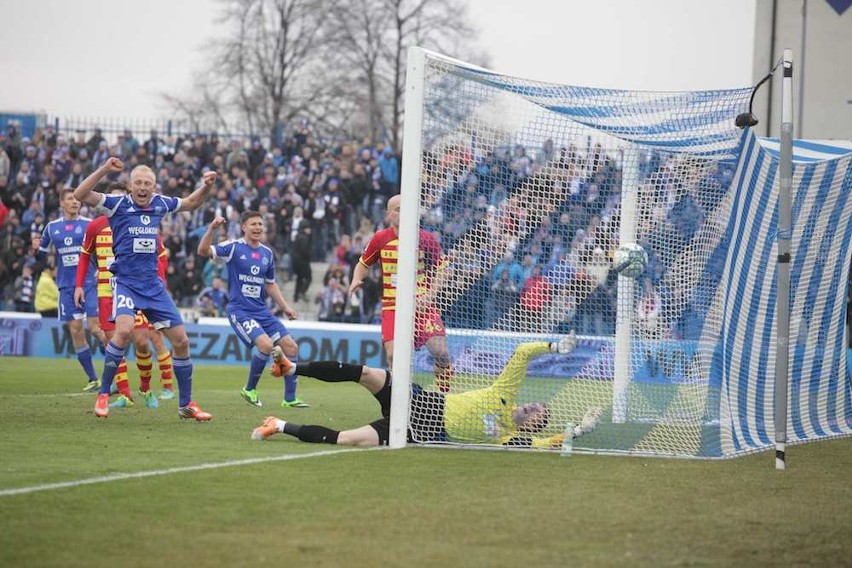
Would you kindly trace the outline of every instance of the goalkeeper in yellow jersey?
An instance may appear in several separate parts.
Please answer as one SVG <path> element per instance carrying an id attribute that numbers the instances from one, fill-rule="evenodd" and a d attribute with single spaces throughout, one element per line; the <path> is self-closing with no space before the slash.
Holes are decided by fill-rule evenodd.
<path id="1" fill-rule="evenodd" d="M 558 448 L 563 442 L 564 434 L 547 437 L 535 436 L 548 425 L 550 414 L 548 406 L 542 401 L 516 405 L 521 385 L 526 376 L 529 363 L 534 357 L 547 353 L 567 354 L 575 348 L 576 338 L 573 333 L 557 342 L 531 342 L 518 345 L 503 371 L 489 387 L 456 394 L 450 394 L 422 389 L 419 385 L 412 385 L 408 434 L 408 442 L 448 442 L 542 448 Z M 391 391 L 390 371 L 333 361 L 323 361 L 294 365 L 281 354 L 276 353 L 287 373 L 316 378 L 326 382 L 356 382 L 366 387 L 381 404 L 382 418 L 360 428 L 338 431 L 322 426 L 296 424 L 270 416 L 251 435 L 252 440 L 265 440 L 279 432 L 291 435 L 305 442 L 369 447 L 388 444 Z M 600 415 L 600 409 L 590 409 L 573 431 L 575 437 L 594 430 Z"/>

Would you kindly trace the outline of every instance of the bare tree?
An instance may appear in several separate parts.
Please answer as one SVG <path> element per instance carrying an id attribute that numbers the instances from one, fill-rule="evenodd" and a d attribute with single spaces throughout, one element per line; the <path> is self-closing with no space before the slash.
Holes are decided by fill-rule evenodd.
<path id="1" fill-rule="evenodd" d="M 178 96 L 165 92 L 161 96 L 166 105 L 185 118 L 188 124 L 189 130 L 194 132 L 217 131 L 223 132 L 229 129 L 228 111 L 223 104 L 225 98 L 223 85 L 208 81 L 203 81 L 199 76 L 193 82 L 198 86 L 193 95 L 185 96 Z"/>
<path id="2" fill-rule="evenodd" d="M 273 137 L 277 126 L 298 118 L 322 114 L 321 108 L 328 99 L 336 95 L 334 85 L 324 80 L 322 50 L 326 37 L 326 17 L 333 0 L 219 0 L 222 7 L 219 23 L 228 30 L 212 46 L 209 68 L 195 82 L 195 92 L 203 94 L 189 97 L 163 95 L 164 100 L 173 108 L 187 115 L 194 124 L 200 122 L 199 115 L 209 120 L 211 115 L 236 117 L 247 126 L 250 132 L 269 132 Z"/>
<path id="3" fill-rule="evenodd" d="M 308 118 L 320 129 L 333 134 L 353 137 L 357 131 L 377 140 L 382 132 L 388 131 L 393 147 L 399 149 L 402 120 L 406 50 L 414 44 L 457 56 L 469 55 L 475 33 L 468 23 L 463 0 L 218 0 L 223 9 L 218 22 L 227 30 L 213 41 L 209 68 L 195 80 L 194 94 L 186 97 L 163 95 L 163 99 L 174 110 L 186 116 L 193 128 L 218 128 L 236 118 L 252 133 L 269 132 L 274 138 L 277 127 L 299 118 Z"/>
<path id="4" fill-rule="evenodd" d="M 467 20 L 465 4 L 459 0 L 383 0 L 386 9 L 392 13 L 394 26 L 393 39 L 393 73 L 392 77 L 393 101 L 391 113 L 391 130 L 394 149 L 398 148 L 402 122 L 405 73 L 405 54 L 410 46 L 420 46 L 453 56 L 462 56 L 468 53 L 459 53 L 459 45 L 471 46 L 477 33 Z"/>
<path id="5" fill-rule="evenodd" d="M 224 18 L 234 26 L 233 33 L 220 48 L 215 63 L 220 72 L 233 81 L 233 101 L 251 127 L 271 131 L 278 125 L 302 114 L 328 92 L 314 74 L 320 67 L 320 49 L 325 40 L 324 29 L 329 2 L 325 0 L 221 0 L 225 6 Z"/>
<path id="6" fill-rule="evenodd" d="M 406 55 L 408 47 L 418 45 L 455 56 L 469 52 L 476 33 L 468 23 L 463 0 L 338 0 L 331 11 L 330 46 L 341 64 L 342 74 L 340 83 L 352 87 L 345 92 L 368 113 L 369 136 L 376 140 L 381 130 L 388 130 L 393 148 L 399 148 L 402 121 Z"/>
<path id="7" fill-rule="evenodd" d="M 330 14 L 329 45 L 329 60 L 339 61 L 337 73 L 338 81 L 354 104 L 365 112 L 368 134 L 372 139 L 376 139 L 385 125 L 386 104 L 390 99 L 388 76 L 389 34 L 392 24 L 390 15 L 378 0 L 338 0 Z"/>

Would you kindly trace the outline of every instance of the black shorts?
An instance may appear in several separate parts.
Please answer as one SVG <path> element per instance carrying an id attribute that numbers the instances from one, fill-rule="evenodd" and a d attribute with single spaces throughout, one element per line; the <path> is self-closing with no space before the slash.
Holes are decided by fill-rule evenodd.
<path id="1" fill-rule="evenodd" d="M 438 441 L 446 441 L 446 434 L 443 424 L 445 397 L 443 393 L 432 391 L 424 391 L 420 385 L 413 383 L 407 439 L 408 443 L 420 443 Z M 377 432 L 380 445 L 389 445 L 389 415 L 371 423 L 370 426 Z M 384 392 L 388 401 L 378 400 L 383 408 L 389 407 L 390 389 L 383 389 L 376 396 Z"/>
<path id="2" fill-rule="evenodd" d="M 389 444 L 389 422 L 391 398 L 391 372 L 386 370 L 386 379 L 382 388 L 378 392 L 374 394 L 374 398 L 379 402 L 382 414 L 382 418 L 369 424 L 377 433 L 379 438 L 379 445 L 386 446 Z"/>
<path id="3" fill-rule="evenodd" d="M 379 438 L 379 446 L 387 446 L 389 443 L 389 418 L 382 418 L 369 424 L 377 433 Z"/>

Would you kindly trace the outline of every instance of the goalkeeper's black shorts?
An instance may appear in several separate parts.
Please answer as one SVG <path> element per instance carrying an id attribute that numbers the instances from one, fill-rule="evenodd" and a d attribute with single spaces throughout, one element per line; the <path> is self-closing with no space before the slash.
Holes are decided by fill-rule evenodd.
<path id="1" fill-rule="evenodd" d="M 445 398 L 443 393 L 423 390 L 421 386 L 415 383 L 412 387 L 409 422 L 407 441 L 411 443 L 440 442 L 447 439 L 443 424 Z M 370 424 L 378 434 L 380 445 L 387 445 L 389 441 L 389 416 L 375 421 Z M 390 402 L 390 389 L 382 389 L 376 396 L 383 408 L 389 408 Z M 382 400 L 386 397 L 386 401 Z"/>

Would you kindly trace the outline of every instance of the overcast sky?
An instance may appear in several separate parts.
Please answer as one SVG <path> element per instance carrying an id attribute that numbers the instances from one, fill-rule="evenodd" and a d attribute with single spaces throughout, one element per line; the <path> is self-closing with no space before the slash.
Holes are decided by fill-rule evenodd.
<path id="1" fill-rule="evenodd" d="M 735 87 L 751 85 L 755 0 L 467 0 L 471 20 L 480 29 L 480 44 L 490 55 L 494 71 L 547 81 L 579 85 L 648 90 L 690 90 Z M 0 17 L 4 23 L 0 39 L 0 111 L 39 111 L 62 116 L 156 117 L 164 113 L 157 92 L 185 93 L 192 83 L 192 73 L 204 64 L 203 46 L 221 29 L 215 22 L 219 6 L 212 0 L 0 0 Z"/>

